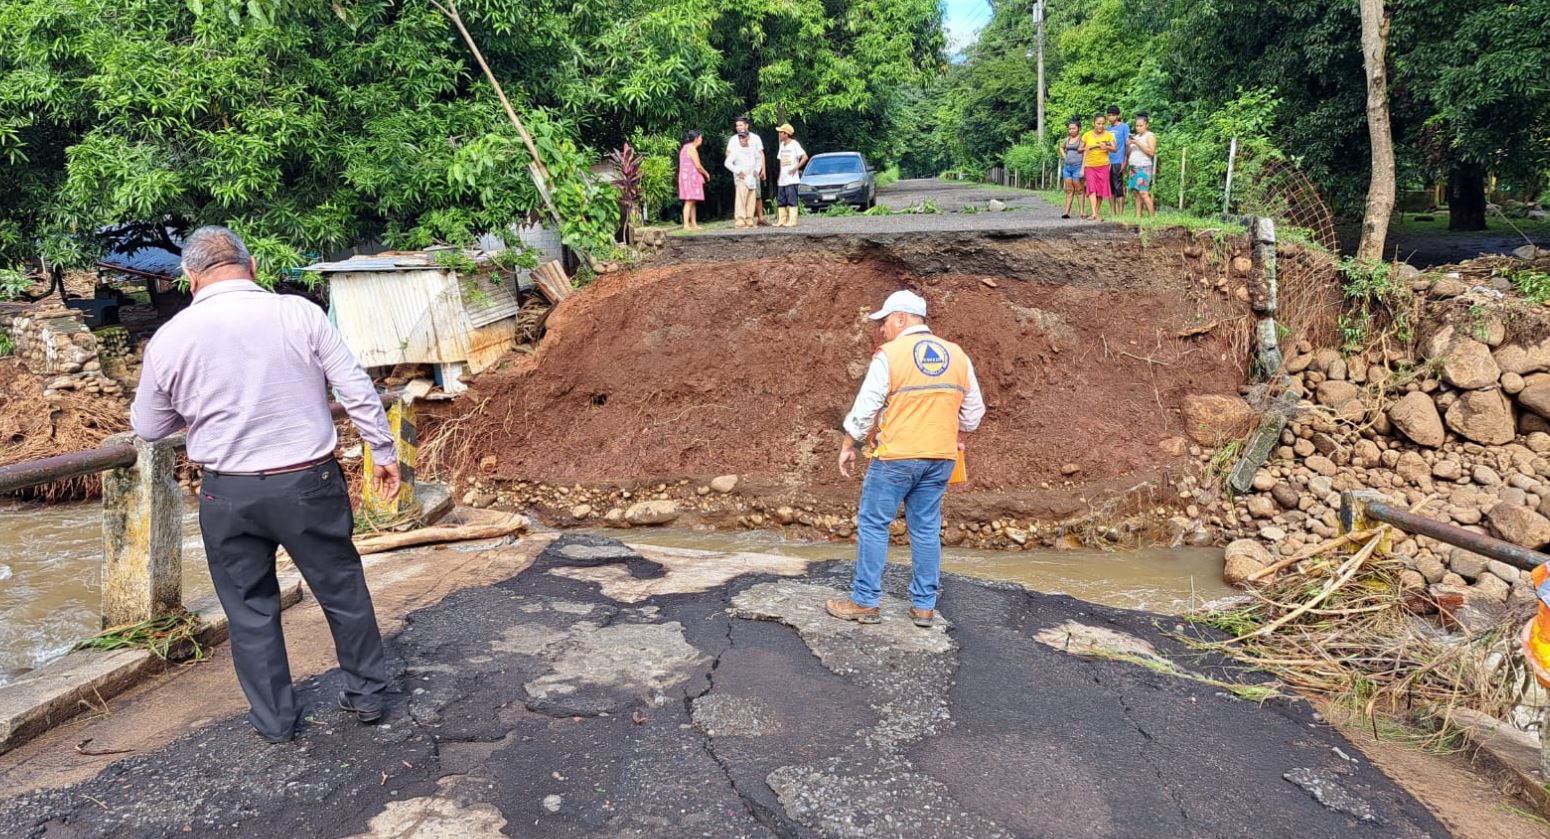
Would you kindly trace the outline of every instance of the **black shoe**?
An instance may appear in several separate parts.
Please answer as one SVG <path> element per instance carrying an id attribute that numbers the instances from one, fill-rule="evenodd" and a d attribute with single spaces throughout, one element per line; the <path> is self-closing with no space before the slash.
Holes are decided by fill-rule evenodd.
<path id="1" fill-rule="evenodd" d="M 346 696 L 340 695 L 338 703 L 340 708 L 345 711 L 354 714 L 359 722 L 363 724 L 375 724 L 383 718 L 383 712 L 381 708 L 361 708 L 354 706 Z"/>
<path id="2" fill-rule="evenodd" d="M 254 733 L 270 744 L 282 744 L 292 742 L 295 736 L 294 730 L 283 735 L 276 736 L 263 733 L 255 728 Z"/>
<path id="3" fill-rule="evenodd" d="M 1062 219 L 1070 219 L 1070 217 L 1069 213 L 1066 213 L 1061 216 Z"/>

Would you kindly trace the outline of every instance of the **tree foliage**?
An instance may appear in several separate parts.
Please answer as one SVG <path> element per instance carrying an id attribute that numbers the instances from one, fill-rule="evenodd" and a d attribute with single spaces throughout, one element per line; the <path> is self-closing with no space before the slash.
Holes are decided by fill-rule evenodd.
<path id="1" fill-rule="evenodd" d="M 422 0 L 7 0 L 0 11 L 0 195 L 0 266 L 40 256 L 53 265 L 88 265 L 104 246 L 99 231 L 124 224 L 185 229 L 201 223 L 228 223 L 247 237 L 269 271 L 291 266 L 311 254 L 372 242 L 398 247 L 465 241 L 538 211 L 543 203 L 528 174 L 528 155 L 448 21 Z M 809 149 L 849 144 L 886 164 L 904 153 L 893 118 L 898 87 L 922 82 L 940 62 L 939 9 L 926 0 L 463 0 L 461 14 L 527 125 L 554 180 L 553 201 L 566 220 L 567 243 L 590 250 L 608 246 L 617 215 L 616 197 L 587 173 L 603 154 L 629 140 L 659 155 L 676 155 L 676 138 L 687 128 L 707 129 L 715 138 L 739 111 L 806 124 Z M 662 201 L 663 164 L 649 163 L 648 198 Z"/>
<path id="2" fill-rule="evenodd" d="M 1239 140 L 1292 157 L 1338 212 L 1359 214 L 1367 188 L 1369 161 L 1358 6 L 1348 0 L 1072 0 L 1051 5 L 1046 21 L 1050 146 L 1072 115 L 1088 119 L 1098 108 L 1116 103 L 1128 114 L 1150 110 L 1164 163 L 1156 189 L 1170 195 L 1168 162 L 1184 144 L 1203 175 L 1226 160 L 1223 129 L 1255 101 L 1276 103 L 1268 122 L 1252 119 L 1257 134 Z M 1394 21 L 1389 43 L 1391 107 L 1401 186 L 1465 179 L 1483 213 L 1483 178 L 1493 173 L 1507 186 L 1537 196 L 1550 162 L 1550 0 L 1387 0 Z M 943 83 L 924 90 L 933 138 L 917 145 L 935 151 L 906 161 L 944 161 L 939 167 L 981 171 L 1005 160 L 1011 147 L 1032 143 L 1037 88 L 1030 57 L 1034 36 L 1025 5 L 997 4 L 994 19 Z M 1210 191 L 1186 184 L 1186 194 L 1204 203 Z M 1026 165 L 1032 151 L 1020 151 L 1011 158 Z"/>

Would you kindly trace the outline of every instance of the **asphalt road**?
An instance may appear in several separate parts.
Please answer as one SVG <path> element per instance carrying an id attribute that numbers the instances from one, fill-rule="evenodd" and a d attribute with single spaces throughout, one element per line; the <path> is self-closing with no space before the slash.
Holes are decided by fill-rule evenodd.
<path id="1" fill-rule="evenodd" d="M 1010 230 L 1017 231 L 1054 230 L 1123 232 L 1118 225 L 1060 218 L 1062 212 L 1031 191 L 930 178 L 898 181 L 878 190 L 878 203 L 895 212 L 890 216 L 871 216 L 859 215 L 832 217 L 822 213 L 802 213 L 797 228 L 760 227 L 749 230 L 726 227 L 707 229 L 691 234 L 673 233 L 672 241 L 731 236 L 753 237 L 800 235 L 856 235 L 925 232 Z M 922 208 L 928 202 L 941 212 L 931 213 L 905 212 L 911 208 Z M 1007 205 L 1002 212 L 988 211 L 990 200 L 997 200 Z M 978 210 L 969 214 L 961 211 L 971 204 Z"/>
<path id="2" fill-rule="evenodd" d="M 84 783 L 0 800 L 0 834 L 9 837 L 296 836 L 793 837 L 1259 837 L 1446 836 L 1429 814 L 1298 701 L 1246 702 L 1202 683 L 1069 651 L 1088 631 L 1157 653 L 1198 672 L 1252 682 L 1260 679 L 1200 658 L 1160 631 L 1155 617 L 949 576 L 941 608 L 952 629 L 918 630 L 903 619 L 904 601 L 890 598 L 882 626 L 862 628 L 823 616 L 819 600 L 845 590 L 849 567 L 836 562 L 802 569 L 800 560 L 633 548 L 591 537 L 561 536 L 528 571 L 494 585 L 464 589 L 413 615 L 389 647 L 401 675 L 385 726 L 361 727 L 332 706 L 337 670 L 303 684 L 313 709 L 295 744 L 266 745 L 237 716 L 208 724 L 157 751 L 119 761 Z M 890 567 L 886 589 L 900 594 L 908 578 Z"/>

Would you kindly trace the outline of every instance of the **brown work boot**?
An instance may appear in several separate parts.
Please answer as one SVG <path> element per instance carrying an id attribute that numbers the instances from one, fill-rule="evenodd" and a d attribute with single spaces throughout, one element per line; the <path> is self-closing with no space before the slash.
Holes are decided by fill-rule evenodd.
<path id="1" fill-rule="evenodd" d="M 908 610 L 911 621 L 918 627 L 929 628 L 934 624 L 934 610 L 922 609 L 912 607 Z"/>
<path id="2" fill-rule="evenodd" d="M 851 620 L 864 624 L 878 624 L 881 620 L 880 607 L 866 607 L 856 603 L 847 597 L 846 599 L 832 599 L 825 602 L 826 610 L 830 615 L 843 620 Z"/>

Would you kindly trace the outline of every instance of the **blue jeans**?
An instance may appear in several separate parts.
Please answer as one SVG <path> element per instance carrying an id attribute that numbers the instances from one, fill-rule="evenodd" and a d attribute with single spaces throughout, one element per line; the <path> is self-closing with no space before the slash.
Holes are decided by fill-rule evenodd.
<path id="1" fill-rule="evenodd" d="M 858 555 L 851 600 L 863 606 L 877 607 L 882 597 L 881 580 L 889 545 L 889 527 L 895 518 L 901 501 L 905 504 L 912 559 L 912 580 L 909 591 L 913 606 L 919 609 L 934 610 L 939 590 L 941 555 L 941 507 L 947 484 L 955 465 L 955 460 L 926 459 L 888 460 L 873 460 L 864 477 L 858 513 Z"/>

